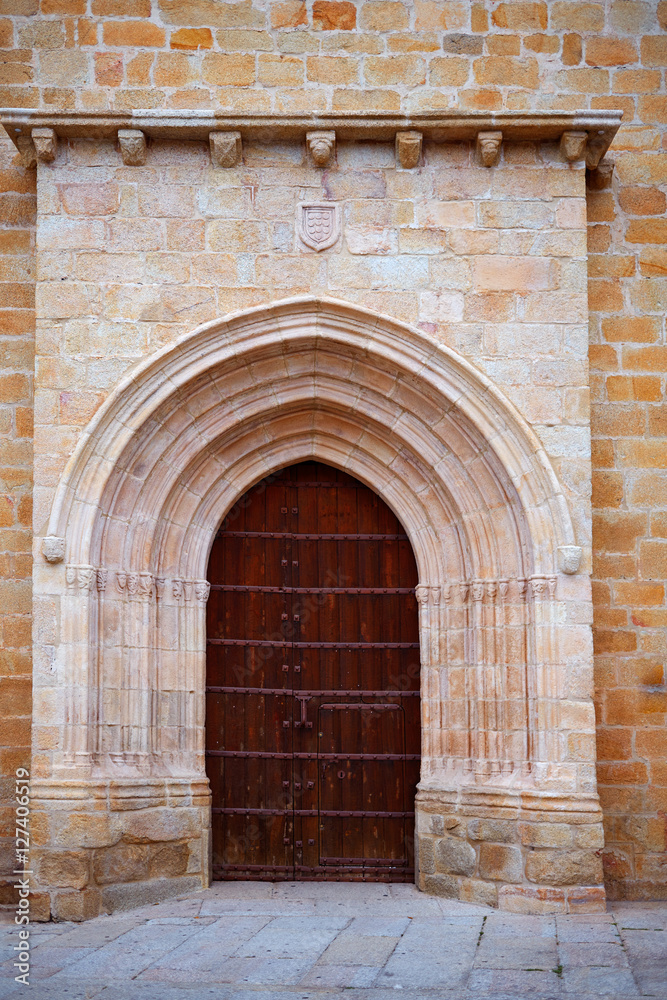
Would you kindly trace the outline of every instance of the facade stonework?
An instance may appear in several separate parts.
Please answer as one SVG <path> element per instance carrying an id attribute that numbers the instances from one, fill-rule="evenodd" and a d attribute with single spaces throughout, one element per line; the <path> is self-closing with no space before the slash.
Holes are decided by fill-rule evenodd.
<path id="1" fill-rule="evenodd" d="M 146 0 L 129 8 L 110 0 L 28 0 L 0 18 L 5 130 L 3 184 L 3 461 L 3 691 L 11 724 L 2 763 L 11 796 L 14 768 L 27 758 L 30 567 L 25 550 L 34 473 L 32 774 L 36 912 L 74 920 L 207 884 L 210 798 L 203 765 L 206 562 L 213 534 L 228 508 L 263 475 L 312 456 L 349 471 L 380 493 L 408 530 L 418 564 L 422 677 L 422 779 L 417 799 L 419 885 L 427 891 L 533 912 L 593 910 L 612 897 L 661 898 L 665 892 L 664 481 L 664 240 L 666 3 L 250 2 L 210 4 Z M 30 454 L 34 341 L 34 464 Z M 37 321 L 33 340 L 30 312 L 35 273 Z M 36 253 L 31 227 L 37 190 Z"/>

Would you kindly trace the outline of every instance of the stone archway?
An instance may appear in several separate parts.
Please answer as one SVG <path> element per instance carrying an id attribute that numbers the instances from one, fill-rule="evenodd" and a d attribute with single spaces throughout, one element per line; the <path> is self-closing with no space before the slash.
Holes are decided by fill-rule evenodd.
<path id="1" fill-rule="evenodd" d="M 64 550 L 66 565 L 43 569 L 38 589 L 58 603 L 61 627 L 53 663 L 58 682 L 56 717 L 34 717 L 37 744 L 57 727 L 57 748 L 44 757 L 34 791 L 48 829 L 39 875 L 43 889 L 58 893 L 52 873 L 62 847 L 93 852 L 93 883 L 60 886 L 91 912 L 125 898 L 143 881 L 143 895 L 176 892 L 208 880 L 208 793 L 203 764 L 204 618 L 206 565 L 214 532 L 229 507 L 257 480 L 286 464 L 315 457 L 368 483 L 399 516 L 411 540 L 419 571 L 423 719 L 422 775 L 417 802 L 420 884 L 431 891 L 515 906 L 598 904 L 603 897 L 599 868 L 600 815 L 590 750 L 595 724 L 586 686 L 592 675 L 587 626 L 579 626 L 582 591 L 575 576 L 579 551 L 565 500 L 540 441 L 513 406 L 471 364 L 418 330 L 344 303 L 303 297 L 210 323 L 139 365 L 113 392 L 88 427 L 60 482 L 43 551 L 55 562 Z M 73 799 L 100 818 L 98 841 L 85 844 L 68 814 Z M 578 694 L 566 682 L 566 671 L 577 660 L 587 679 Z M 548 829 L 557 813 L 560 839 L 552 845 Z M 122 873 L 131 856 L 135 880 L 129 888 Z"/>

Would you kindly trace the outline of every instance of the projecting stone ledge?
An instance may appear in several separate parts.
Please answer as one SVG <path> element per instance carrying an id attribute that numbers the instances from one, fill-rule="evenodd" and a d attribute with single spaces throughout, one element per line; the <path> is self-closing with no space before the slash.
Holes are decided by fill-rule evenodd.
<path id="1" fill-rule="evenodd" d="M 318 115 L 261 114 L 255 115 L 237 115 L 220 111 L 192 110 L 185 112 L 170 110 L 119 112 L 50 111 L 6 108 L 0 110 L 0 120 L 17 147 L 25 154 L 26 141 L 32 145 L 32 129 L 51 129 L 58 138 L 116 139 L 121 130 L 139 131 L 149 139 L 209 141 L 211 132 L 240 133 L 240 142 L 253 139 L 303 141 L 308 132 L 335 133 L 336 141 L 396 141 L 397 133 L 420 132 L 424 140 L 433 142 L 476 141 L 479 133 L 502 133 L 502 142 L 533 141 L 555 141 L 560 143 L 566 161 L 585 156 L 588 169 L 594 169 L 608 149 L 621 123 L 622 111 L 608 110 L 505 112 L 492 113 L 454 110 L 410 115 L 391 113 L 322 113 Z"/>

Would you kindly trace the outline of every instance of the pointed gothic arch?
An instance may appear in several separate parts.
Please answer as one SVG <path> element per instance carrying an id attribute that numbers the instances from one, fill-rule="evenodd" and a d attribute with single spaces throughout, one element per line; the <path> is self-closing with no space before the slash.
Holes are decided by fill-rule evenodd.
<path id="1" fill-rule="evenodd" d="M 481 794 L 489 808 L 548 809 L 547 801 L 598 824 L 599 810 L 590 760 L 572 758 L 568 735 L 593 733 L 593 717 L 572 712 L 562 680 L 563 663 L 581 637 L 572 610 L 580 594 L 569 583 L 578 550 L 566 500 L 540 440 L 513 405 L 470 363 L 420 330 L 342 302 L 305 297 L 249 310 L 205 325 L 137 365 L 112 392 L 83 435 L 58 485 L 48 528 L 50 539 L 64 539 L 65 567 L 52 567 L 41 588 L 60 602 L 61 633 L 55 654 L 62 683 L 61 741 L 47 785 L 69 776 L 88 783 L 190 783 L 184 795 L 206 810 L 203 728 L 206 566 L 214 534 L 228 509 L 258 480 L 287 464 L 311 457 L 347 471 L 375 490 L 398 515 L 410 538 L 419 570 L 422 684 L 422 775 L 418 827 L 422 841 L 422 884 L 430 878 L 426 855 L 440 835 L 431 815 L 466 813 Z"/>

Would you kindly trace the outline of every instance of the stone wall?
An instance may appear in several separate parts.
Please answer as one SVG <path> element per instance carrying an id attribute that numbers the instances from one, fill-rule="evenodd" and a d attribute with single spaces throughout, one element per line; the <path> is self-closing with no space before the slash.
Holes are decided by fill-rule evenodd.
<path id="1" fill-rule="evenodd" d="M 664 579 L 666 570 L 664 402 L 666 276 L 665 222 L 667 96 L 665 90 L 667 3 L 661 2 L 428 2 L 221 2 L 173 0 L 18 0 L 0 5 L 0 106 L 59 108 L 211 108 L 245 111 L 380 110 L 578 108 L 623 108 L 626 120 L 607 158 L 616 164 L 610 187 L 589 191 L 589 279 L 593 405 L 594 523 L 599 783 L 607 820 L 605 861 L 610 895 L 634 898 L 664 896 L 665 811 L 667 807 Z M 11 435 L 4 450 L 3 565 L 15 603 L 5 612 L 3 685 L 11 685 L 10 712 L 22 715 L 15 745 L 24 747 L 27 700 L 14 687 L 25 671 L 26 637 L 16 631 L 25 621 L 25 547 L 28 401 L 25 363 L 27 302 L 18 297 L 2 344 L 20 352 L 4 362 L 2 392 Z M 81 427 L 125 365 L 122 354 L 80 387 L 83 398 L 74 406 L 68 385 L 56 405 Z M 149 231 L 142 251 L 160 280 L 172 281 L 168 257 L 174 246 L 202 239 L 195 221 L 162 221 L 162 245 L 153 248 Z M 13 165 L 4 177 L 11 191 L 8 246 L 20 250 L 10 264 L 12 295 L 22 296 L 25 283 L 13 275 L 25 236 L 13 206 L 24 203 L 31 175 Z M 472 327 L 491 317 L 513 317 L 506 289 L 486 288 L 468 314 Z M 532 397 L 548 427 L 555 399 L 564 406 L 566 384 L 553 381 Z M 443 323 L 436 310 L 459 290 L 440 280 L 425 323 Z M 372 218 L 373 239 L 390 241 L 407 220 L 390 219 L 380 225 Z M 379 308 L 393 297 L 388 286 L 369 295 L 361 289 L 351 293 Z M 207 301 L 189 298 L 187 324 L 195 324 Z M 514 364 L 517 393 L 527 377 L 519 362 L 506 359 L 505 372 Z M 174 314 L 155 323 L 158 330 L 180 320 Z M 252 293 L 238 292 L 233 300 L 241 305 Z M 206 247 L 200 267 L 215 252 Z M 17 162 L 6 144 L 8 165 Z M 236 279 L 248 286 L 242 269 Z"/>
<path id="2" fill-rule="evenodd" d="M 0 716 L 3 720 L 0 729 L 0 904 L 14 902 L 14 891 L 2 877 L 14 868 L 14 776 L 16 768 L 30 766 L 31 661 L 30 655 L 31 637 L 32 417 L 32 386 L 34 343 L 34 260 L 35 172 L 21 166 L 16 150 L 3 131 L 0 135 Z"/>
<path id="3" fill-rule="evenodd" d="M 151 882 L 150 852 L 136 857 L 134 825 L 141 781 L 171 775 L 186 808 L 199 804 L 188 786 L 202 768 L 205 563 L 209 540 L 227 507 L 263 472 L 312 453 L 363 475 L 403 517 L 419 564 L 425 706 L 418 826 L 425 888 L 517 906 L 515 895 L 497 889 L 520 886 L 520 904 L 554 907 L 601 906 L 601 828 L 595 791 L 589 579 L 590 543 L 585 176 L 584 159 L 568 162 L 558 140 L 505 142 L 494 165 L 484 166 L 474 141 L 425 141 L 420 162 L 404 169 L 394 142 L 338 140 L 330 162 L 318 166 L 304 137 L 255 139 L 246 132 L 241 162 L 226 168 L 212 162 L 209 142 L 155 139 L 134 165 L 111 139 L 59 139 L 52 160 L 39 163 L 35 534 L 66 539 L 66 565 L 35 552 L 35 704 L 33 774 L 41 836 L 34 857 L 39 886 L 50 890 L 52 913 L 82 915 L 136 895 L 136 881 Z M 444 840 L 443 809 L 461 816 L 505 818 L 502 837 L 513 827 L 512 865 L 490 860 L 498 827 L 468 824 L 480 857 L 465 880 L 441 851 L 431 872 L 428 849 Z M 299 223 L 301 202 L 336 204 L 341 229 L 323 254 L 308 246 Z M 62 817 L 116 797 L 127 784 L 125 813 L 100 840 L 66 826 Z M 475 365 L 468 383 L 439 388 L 438 360 L 437 345 L 452 349 Z M 173 892 L 182 891 L 181 879 L 203 877 L 202 829 L 183 844 L 190 866 L 174 876 Z M 555 816 L 571 837 L 546 854 L 538 825 Z M 563 865 L 558 884 L 548 875 L 554 856 L 575 851 L 579 864 Z M 581 566 L 563 567 L 561 546 L 582 555 Z M 262 308 L 216 328 L 215 319 L 254 306 Z M 103 401 L 110 407 L 94 429 L 88 422 Z M 78 882 L 65 878 L 70 860 L 79 866 Z M 122 393 L 116 387 L 128 370 L 133 380 Z M 86 427 L 88 445 L 71 456 Z M 398 319 L 412 326 L 389 337 Z"/>

